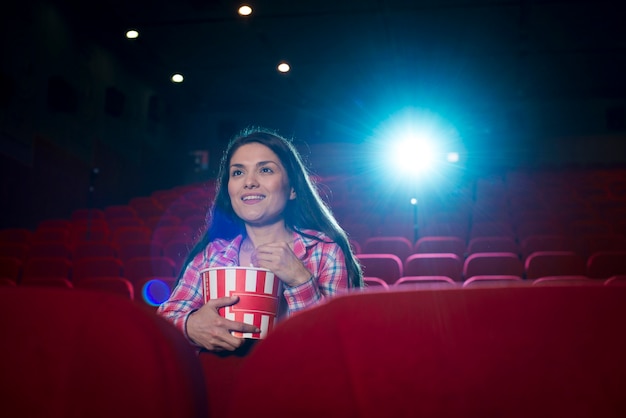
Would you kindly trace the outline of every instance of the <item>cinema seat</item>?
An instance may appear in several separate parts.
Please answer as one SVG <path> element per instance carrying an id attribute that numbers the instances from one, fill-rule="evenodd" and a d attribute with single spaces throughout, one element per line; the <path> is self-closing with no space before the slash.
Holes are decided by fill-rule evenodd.
<path id="1" fill-rule="evenodd" d="M 403 266 L 400 258 L 392 254 L 356 254 L 356 257 L 363 267 L 363 271 L 366 276 L 377 277 L 381 278 L 390 285 L 394 283 L 397 279 L 403 275 Z"/>
<path id="2" fill-rule="evenodd" d="M 146 417 L 159 418 L 182 417 L 206 418 L 208 414 L 205 385 L 199 360 L 187 341 L 177 329 L 160 317 L 146 312 L 128 300 L 103 293 L 30 287 L 0 288 L 0 334 L 4 337 L 0 348 L 0 369 L 2 373 L 2 416 L 38 418 L 89 417 Z"/>
<path id="3" fill-rule="evenodd" d="M 264 341 L 258 344 L 239 368 L 229 418 L 258 417 L 323 417 L 327 418 L 422 417 L 438 418 L 449 417 L 481 418 L 574 417 L 612 418 L 626 416 L 624 385 L 626 381 L 626 335 L 621 331 L 626 320 L 626 288 L 590 287 L 539 287 L 526 286 L 426 291 L 355 293 L 335 298 L 327 303 L 301 313 L 284 322 Z"/>
<path id="4" fill-rule="evenodd" d="M 387 290 L 389 289 L 389 285 L 383 280 L 377 277 L 364 276 L 363 280 L 367 288 L 370 289 Z"/>

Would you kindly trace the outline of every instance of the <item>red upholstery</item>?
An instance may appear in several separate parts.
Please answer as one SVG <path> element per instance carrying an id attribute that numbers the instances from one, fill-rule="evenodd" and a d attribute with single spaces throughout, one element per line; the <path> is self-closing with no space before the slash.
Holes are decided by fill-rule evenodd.
<path id="1" fill-rule="evenodd" d="M 21 277 L 22 266 L 23 264 L 21 260 L 15 257 L 0 257 L 0 277 L 12 280 L 12 281 L 17 282 Z"/>
<path id="2" fill-rule="evenodd" d="M 297 315 L 278 326 L 272 335 L 257 345 L 240 369 L 230 418 L 255 416 L 288 417 L 486 417 L 497 416 L 511 418 L 576 416 L 605 418 L 626 416 L 626 364 L 623 360 L 626 347 L 626 333 L 622 332 L 626 317 L 626 289 L 615 287 L 527 287 L 452 289 L 444 291 L 422 291 L 363 293 L 344 296 Z"/>
<path id="3" fill-rule="evenodd" d="M 462 277 L 462 262 L 460 257 L 452 253 L 420 253 L 411 255 L 405 260 L 404 271 L 404 276 L 446 276 L 455 281 L 461 281 Z"/>
<path id="4" fill-rule="evenodd" d="M 492 286 L 514 286 L 526 284 L 530 284 L 523 281 L 522 278 L 523 277 L 511 275 L 477 275 L 469 278 L 463 282 L 463 287 Z"/>
<path id="5" fill-rule="evenodd" d="M 130 300 L 134 300 L 134 286 L 130 281 L 122 277 L 88 277 L 77 282 L 76 288 L 107 292 L 116 294 Z"/>
<path id="6" fill-rule="evenodd" d="M 467 253 L 470 254 L 485 252 L 509 252 L 519 254 L 520 250 L 518 245 L 512 237 L 477 237 L 472 239 L 471 239 L 467 246 Z"/>
<path id="7" fill-rule="evenodd" d="M 590 256 L 587 261 L 587 276 L 594 278 L 608 278 L 615 275 L 621 275 L 626 274 L 626 251 L 599 251 Z"/>
<path id="8" fill-rule="evenodd" d="M 413 251 L 413 246 L 411 242 L 408 238 L 401 236 L 379 236 L 367 238 L 362 247 L 362 253 L 374 254 L 377 253 L 385 253 L 397 255 L 401 260 L 405 260 Z"/>
<path id="9" fill-rule="evenodd" d="M 451 278 L 446 276 L 403 276 L 394 283 L 393 288 L 394 290 L 421 289 L 436 289 L 457 287 L 458 283 Z"/>
<path id="10" fill-rule="evenodd" d="M 369 288 L 373 288 L 383 290 L 387 290 L 390 288 L 389 287 L 388 283 L 381 279 L 377 277 L 364 276 L 363 278 L 365 285 Z"/>
<path id="11" fill-rule="evenodd" d="M 72 280 L 76 283 L 83 279 L 91 277 L 119 277 L 123 276 L 123 263 L 116 257 L 86 257 L 73 262 Z"/>
<path id="12" fill-rule="evenodd" d="M 91 417 L 208 417 L 206 391 L 199 361 L 191 347 L 178 330 L 161 318 L 146 312 L 131 302 L 115 296 L 102 293 L 41 288 L 0 288 L 0 334 L 4 337 L 0 348 L 0 369 L 2 373 L 2 412 L 4 416 L 19 416 L 32 418 Z"/>
<path id="13" fill-rule="evenodd" d="M 463 240 L 459 237 L 447 236 L 426 236 L 419 239 L 414 246 L 414 253 L 453 253 L 460 257 L 464 257 L 466 250 L 466 246 Z"/>
<path id="14" fill-rule="evenodd" d="M 531 254 L 525 261 L 525 266 L 524 266 L 526 278 L 532 280 L 542 277 L 548 276 L 567 275 L 586 275 L 586 269 L 585 260 L 582 256 L 570 251 L 539 251 Z"/>
<path id="15" fill-rule="evenodd" d="M 389 284 L 393 284 L 397 279 L 403 275 L 403 266 L 400 258 L 392 254 L 365 254 L 363 253 L 355 255 L 363 268 L 364 275 L 372 277 L 379 277 Z"/>
<path id="16" fill-rule="evenodd" d="M 36 286 L 53 287 L 71 289 L 74 287 L 72 282 L 69 279 L 61 277 L 29 277 L 27 278 L 23 278 L 20 282 L 20 286 Z"/>
<path id="17" fill-rule="evenodd" d="M 478 253 L 470 255 L 465 259 L 463 270 L 463 275 L 465 280 L 477 275 L 503 275 L 522 276 L 524 272 L 524 268 L 522 263 L 517 254 L 504 252 L 494 252 L 492 253 Z"/>
<path id="18" fill-rule="evenodd" d="M 63 257 L 30 257 L 24 264 L 22 270 L 22 278 L 37 277 L 57 277 L 70 279 L 72 270 L 72 262 Z"/>
<path id="19" fill-rule="evenodd" d="M 167 277 L 176 277 L 177 272 L 173 261 L 167 257 L 163 256 L 153 256 L 151 257 L 134 257 L 128 260 L 124 264 L 124 271 L 125 277 L 133 283 L 136 283 L 142 279 L 148 277 L 160 276 Z"/>

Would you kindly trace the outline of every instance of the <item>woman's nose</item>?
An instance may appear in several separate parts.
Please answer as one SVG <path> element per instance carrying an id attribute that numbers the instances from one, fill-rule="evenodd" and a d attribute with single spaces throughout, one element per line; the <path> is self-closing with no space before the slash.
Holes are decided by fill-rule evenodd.
<path id="1" fill-rule="evenodd" d="M 256 177 L 254 174 L 248 174 L 246 177 L 244 186 L 247 188 L 252 188 L 257 186 L 258 184 Z"/>

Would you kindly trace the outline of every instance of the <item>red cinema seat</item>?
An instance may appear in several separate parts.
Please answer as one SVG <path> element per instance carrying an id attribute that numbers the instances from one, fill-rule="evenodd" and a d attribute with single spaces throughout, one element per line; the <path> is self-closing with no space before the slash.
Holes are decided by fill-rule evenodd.
<path id="1" fill-rule="evenodd" d="M 588 285 L 597 286 L 602 286 L 605 282 L 601 280 L 595 280 L 590 278 L 586 276 L 578 275 L 561 275 L 559 276 L 547 276 L 541 277 L 531 281 L 533 286 L 590 286 Z"/>
<path id="2" fill-rule="evenodd" d="M 30 246 L 27 244 L 23 243 L 1 242 L 0 240 L 0 257 L 13 257 L 23 261 L 29 256 Z"/>
<path id="3" fill-rule="evenodd" d="M 526 279 L 533 280 L 546 276 L 582 276 L 586 275 L 586 270 L 585 261 L 583 257 L 571 251 L 539 251 L 529 255 L 525 261 L 525 275 Z"/>
<path id="4" fill-rule="evenodd" d="M 497 286 L 510 286 L 519 285 L 524 283 L 522 277 L 513 275 L 477 275 L 471 277 L 463 282 L 463 288 L 471 287 L 484 286 L 490 287 Z"/>
<path id="5" fill-rule="evenodd" d="M 526 286 L 409 292 L 357 292 L 335 298 L 323 305 L 294 316 L 275 329 L 271 337 L 256 346 L 239 368 L 229 418 L 249 417 L 252 409 L 257 416 L 286 417 L 429 417 L 433 418 L 456 417 L 481 418 L 495 416 L 512 418 L 565 416 L 609 418 L 626 416 L 626 400 L 624 396 L 626 335 L 621 331 L 626 320 L 626 289 L 605 287 L 541 287 Z M 298 364 L 298 373 L 293 373 L 293 364 Z"/>
<path id="6" fill-rule="evenodd" d="M 403 276 L 395 282 L 392 288 L 395 290 L 405 290 L 409 289 L 418 290 L 433 289 L 452 288 L 457 287 L 458 283 L 451 278 L 446 276 Z"/>
<path id="7" fill-rule="evenodd" d="M 87 277 L 77 282 L 75 287 L 78 289 L 85 289 L 106 292 L 118 295 L 130 300 L 134 300 L 134 288 L 132 283 L 128 280 L 122 277 Z"/>
<path id="8" fill-rule="evenodd" d="M 465 257 L 466 246 L 463 240 L 459 237 L 447 236 L 424 236 L 415 243 L 413 253 L 451 253 L 455 254 L 459 257 Z"/>
<path id="9" fill-rule="evenodd" d="M 155 256 L 153 257 L 135 257 L 128 260 L 124 263 L 124 276 L 134 284 L 145 278 L 157 276 L 168 277 L 175 277 L 177 273 L 174 262 L 166 256 Z"/>
<path id="10" fill-rule="evenodd" d="M 51 277 L 71 279 L 73 264 L 72 262 L 64 257 L 30 257 L 24 264 L 22 270 L 22 279 L 29 278 L 36 278 Z"/>
<path id="11" fill-rule="evenodd" d="M 626 274 L 626 251 L 599 251 L 589 256 L 587 263 L 587 275 L 592 278 L 601 278 L 605 279 L 615 275 L 622 275 Z"/>
<path id="12" fill-rule="evenodd" d="M 420 253 L 413 254 L 406 259 L 404 265 L 404 276 L 446 276 L 457 282 L 461 281 L 462 277 L 462 267 L 463 263 L 461 259 L 458 255 L 451 253 Z"/>
<path id="13" fill-rule="evenodd" d="M 23 278 L 20 282 L 19 286 L 38 286 L 51 287 L 71 289 L 74 287 L 72 283 L 69 279 L 61 277 L 29 277 Z"/>
<path id="14" fill-rule="evenodd" d="M 70 291 L 50 288 L 18 287 L 0 289 L 0 334 L 4 337 L 0 348 L 0 369 L 2 373 L 2 409 L 3 415 L 37 418 L 88 417 L 139 417 L 168 418 L 173 417 L 206 418 L 208 414 L 205 385 L 200 362 L 192 348 L 180 332 L 162 318 L 147 312 L 128 300 L 113 295 L 77 290 Z"/>
<path id="15" fill-rule="evenodd" d="M 403 275 L 403 267 L 402 262 L 398 256 L 391 254 L 368 254 L 362 253 L 360 254 L 356 254 L 356 257 L 362 266 L 363 272 L 365 276 L 376 277 L 380 278 L 389 284 L 393 284 L 397 279 Z"/>
<path id="16" fill-rule="evenodd" d="M 377 236 L 375 237 L 371 237 L 366 239 L 362 247 L 362 253 L 369 254 L 383 253 L 394 254 L 404 261 L 412 252 L 413 248 L 412 242 L 407 238 L 402 236 Z"/>
<path id="17" fill-rule="evenodd" d="M 512 237 L 477 237 L 472 239 L 471 239 L 467 246 L 467 253 L 468 255 L 476 253 L 493 252 L 507 252 L 519 254 L 520 250 L 518 245 Z"/>
<path id="18" fill-rule="evenodd" d="M 464 281 L 474 276 L 501 275 L 506 275 L 523 277 L 524 267 L 518 255 L 514 253 L 504 252 L 494 252 L 492 253 L 478 253 L 470 255 L 465 259 L 463 267 L 463 273 Z"/>
<path id="19" fill-rule="evenodd" d="M 0 277 L 12 280 L 12 281 L 17 282 L 20 280 L 22 271 L 23 261 L 15 257 L 0 257 Z"/>
<path id="20" fill-rule="evenodd" d="M 609 278 L 604 281 L 604 285 L 609 286 L 626 286 L 626 275 L 616 275 Z"/>
<path id="21" fill-rule="evenodd" d="M 73 282 L 77 283 L 81 280 L 92 277 L 123 277 L 123 264 L 121 260 L 116 257 L 86 257 L 74 261 L 73 265 L 72 278 Z"/>
<path id="22" fill-rule="evenodd" d="M 387 290 L 389 289 L 389 285 L 383 280 L 377 277 L 364 276 L 363 280 L 367 288 L 372 289 L 376 289 Z"/>

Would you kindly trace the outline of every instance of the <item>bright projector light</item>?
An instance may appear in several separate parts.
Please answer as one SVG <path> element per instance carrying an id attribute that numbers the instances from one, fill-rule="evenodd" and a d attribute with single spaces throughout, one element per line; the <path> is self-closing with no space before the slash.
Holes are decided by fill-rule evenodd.
<path id="1" fill-rule="evenodd" d="M 457 152 L 451 152 L 447 154 L 447 161 L 452 163 L 456 163 L 459 162 L 459 153 Z"/>
<path id="2" fill-rule="evenodd" d="M 397 143 L 392 154 L 396 164 L 398 164 L 403 171 L 416 174 L 425 172 L 432 167 L 434 160 L 434 151 L 432 146 L 428 141 L 417 138 L 410 138 Z"/>

